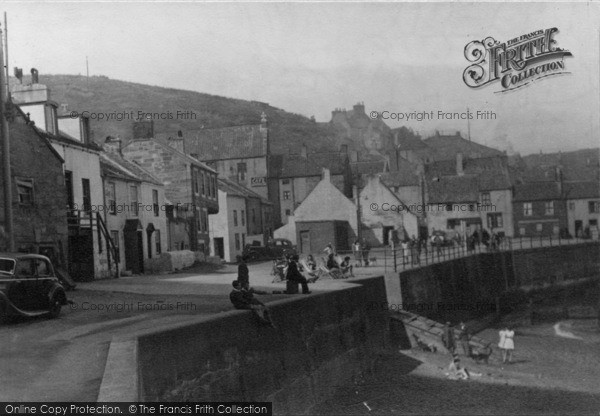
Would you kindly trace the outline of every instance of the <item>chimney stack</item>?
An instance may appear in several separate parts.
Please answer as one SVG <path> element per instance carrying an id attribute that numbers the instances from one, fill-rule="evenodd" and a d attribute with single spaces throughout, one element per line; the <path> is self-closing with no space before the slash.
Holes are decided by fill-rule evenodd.
<path id="1" fill-rule="evenodd" d="M 458 176 L 462 176 L 464 175 L 463 164 L 463 154 L 459 152 L 459 153 L 456 154 L 456 173 Z"/>
<path id="2" fill-rule="evenodd" d="M 350 154 L 350 162 L 358 162 L 358 151 L 354 150 L 352 150 Z"/>
<path id="3" fill-rule="evenodd" d="M 168 145 L 173 148 L 180 152 L 185 154 L 185 144 L 182 132 L 180 129 L 177 134 L 177 137 L 169 137 L 168 140 Z"/>
<path id="4" fill-rule="evenodd" d="M 331 182 L 330 173 L 329 169 L 325 168 L 323 168 L 322 175 L 322 180 L 326 180 L 327 182 Z"/>
<path id="5" fill-rule="evenodd" d="M 121 154 L 122 145 L 122 141 L 117 134 L 117 137 L 107 136 L 102 146 L 104 151 L 108 153 L 114 153 Z"/>
<path id="6" fill-rule="evenodd" d="M 353 106 L 354 111 L 358 114 L 363 114 L 365 113 L 365 109 L 364 102 L 359 102 Z"/>
<path id="7" fill-rule="evenodd" d="M 145 119 L 141 119 L 134 122 L 133 127 L 133 139 L 150 139 L 154 138 L 154 121 L 150 118 Z"/>

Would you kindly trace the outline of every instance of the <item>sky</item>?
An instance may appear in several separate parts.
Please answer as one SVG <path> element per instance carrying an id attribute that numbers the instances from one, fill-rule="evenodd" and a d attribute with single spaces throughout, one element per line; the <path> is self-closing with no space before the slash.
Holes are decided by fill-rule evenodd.
<path id="1" fill-rule="evenodd" d="M 375 111 L 390 117 L 392 113 L 435 112 L 434 120 L 385 121 L 391 127 L 408 126 L 425 137 L 436 132 L 461 132 L 476 142 L 502 148 L 509 146 L 523 154 L 598 147 L 600 138 L 600 3 L 283 3 L 182 3 L 106 2 L 70 3 L 4 2 L 0 9 L 8 13 L 9 67 L 36 68 L 43 74 L 86 74 L 86 55 L 89 61 L 90 75 L 105 75 L 109 78 L 257 101 L 326 122 L 335 108 L 350 108 L 358 102 L 364 102 L 367 112 Z M 553 27 L 559 28 L 554 37 L 559 47 L 570 51 L 573 56 L 564 59 L 566 74 L 541 79 L 517 90 L 499 93 L 499 83 L 475 89 L 465 86 L 462 73 L 469 64 L 464 55 L 466 44 L 491 36 L 502 43 L 524 34 Z M 496 120 L 439 119 L 438 114 L 467 111 L 493 111 Z"/>

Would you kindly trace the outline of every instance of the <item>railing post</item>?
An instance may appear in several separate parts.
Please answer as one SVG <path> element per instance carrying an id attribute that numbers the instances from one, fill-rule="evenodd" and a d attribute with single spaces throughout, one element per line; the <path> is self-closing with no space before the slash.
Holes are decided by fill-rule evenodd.
<path id="1" fill-rule="evenodd" d="M 396 249 L 397 248 L 393 247 L 393 256 L 394 272 L 398 271 L 397 270 L 397 258 Z"/>

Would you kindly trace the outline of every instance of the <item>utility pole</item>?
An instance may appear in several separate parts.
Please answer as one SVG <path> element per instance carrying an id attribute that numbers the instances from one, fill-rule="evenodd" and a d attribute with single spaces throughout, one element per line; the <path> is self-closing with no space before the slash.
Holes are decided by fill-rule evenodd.
<path id="1" fill-rule="evenodd" d="M 6 66 L 4 60 L 4 44 L 0 43 L 0 128 L 0 140 L 2 144 L 3 185 L 4 187 L 4 225 L 7 241 L 6 247 L 9 252 L 14 252 L 15 248 L 13 224 L 11 174 L 10 157 L 10 149 L 9 128 L 6 116 L 6 104 L 9 97 L 7 88 L 8 78 L 5 70 Z M 4 33 L 0 27 L 0 39 L 6 39 L 6 33 Z"/>
<path id="2" fill-rule="evenodd" d="M 469 116 L 470 114 L 468 106 L 467 108 L 467 116 L 468 132 L 468 140 L 471 141 L 470 126 L 470 121 Z"/>

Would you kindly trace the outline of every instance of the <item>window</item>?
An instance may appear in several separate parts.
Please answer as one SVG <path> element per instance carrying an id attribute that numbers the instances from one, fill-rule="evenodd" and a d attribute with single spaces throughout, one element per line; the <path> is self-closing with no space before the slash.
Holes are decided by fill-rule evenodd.
<path id="1" fill-rule="evenodd" d="M 197 196 L 198 195 L 200 191 L 199 186 L 199 171 L 196 169 L 195 168 L 193 172 L 194 192 Z"/>
<path id="2" fill-rule="evenodd" d="M 589 222 L 589 226 L 592 227 L 597 227 L 598 223 L 597 219 L 590 219 Z"/>
<path id="3" fill-rule="evenodd" d="M 290 183 L 290 179 L 283 179 L 282 182 L 283 185 L 289 185 Z"/>
<path id="4" fill-rule="evenodd" d="M 202 173 L 201 171 L 200 176 L 201 193 L 204 197 L 205 193 L 205 176 L 203 171 Z"/>
<path id="5" fill-rule="evenodd" d="M 158 191 L 156 190 L 152 190 L 153 208 L 155 218 L 159 216 L 159 204 Z"/>
<path id="6" fill-rule="evenodd" d="M 209 227 L 208 220 L 208 212 L 206 208 L 204 208 L 202 209 L 203 219 L 203 223 L 204 231 L 207 232 L 208 232 Z"/>
<path id="7" fill-rule="evenodd" d="M 545 202 L 544 207 L 545 205 L 545 215 L 554 215 L 554 206 L 553 201 L 548 201 L 550 202 Z"/>
<path id="8" fill-rule="evenodd" d="M 202 216 L 202 212 L 199 207 L 196 207 L 197 219 L 197 230 L 198 232 L 202 232 L 202 227 L 203 223 Z"/>
<path id="9" fill-rule="evenodd" d="M 16 179 L 17 191 L 18 195 L 19 203 L 25 205 L 32 205 L 34 202 L 34 196 L 33 179 Z"/>
<path id="10" fill-rule="evenodd" d="M 600 202 L 598 201 L 589 201 L 588 205 L 589 211 L 589 213 L 600 213 Z"/>
<path id="11" fill-rule="evenodd" d="M 491 205 L 491 197 L 489 192 L 483 192 L 485 193 L 481 193 L 481 201 L 482 205 Z"/>
<path id="12" fill-rule="evenodd" d="M 488 228 L 492 229 L 497 228 L 502 228 L 503 226 L 503 221 L 502 214 L 500 213 L 495 213 L 493 214 L 487 214 L 487 220 Z"/>
<path id="13" fill-rule="evenodd" d="M 86 211 L 91 211 L 91 197 L 90 184 L 90 180 L 83 177 L 82 181 L 82 185 L 83 205 L 83 210 Z"/>
<path id="14" fill-rule="evenodd" d="M 254 225 L 256 221 L 255 214 L 255 210 L 253 207 L 251 210 L 251 221 L 252 225 Z"/>
<path id="15" fill-rule="evenodd" d="M 36 275 L 39 277 L 50 276 L 50 268 L 48 264 L 45 260 L 40 259 L 36 259 L 35 261 Z"/>
<path id="16" fill-rule="evenodd" d="M 161 254 L 162 250 L 161 249 L 161 237 L 160 230 L 155 230 L 154 233 L 155 239 L 155 243 L 156 255 Z"/>
<path id="17" fill-rule="evenodd" d="M 233 216 L 234 226 L 237 226 L 238 224 L 237 210 L 233 210 Z"/>
<path id="18" fill-rule="evenodd" d="M 290 199 L 291 193 L 290 191 L 283 191 L 283 198 L 284 200 L 288 200 Z"/>
<path id="19" fill-rule="evenodd" d="M 524 203 L 523 204 L 523 215 L 526 216 L 532 216 L 532 203 L 528 202 Z"/>
<path id="20" fill-rule="evenodd" d="M 67 192 L 67 205 L 69 209 L 74 209 L 74 205 L 73 184 L 73 176 L 72 171 L 65 170 L 65 184 Z"/>
<path id="21" fill-rule="evenodd" d="M 242 162 L 241 162 L 237 164 L 237 167 L 238 181 L 245 181 L 246 179 L 246 174 L 247 170 L 246 163 Z"/>
<path id="22" fill-rule="evenodd" d="M 240 235 L 237 233 L 236 232 L 234 236 L 235 238 L 235 248 L 236 250 L 240 250 Z"/>
<path id="23" fill-rule="evenodd" d="M 285 215 L 287 216 L 291 216 L 291 212 L 290 209 L 286 209 L 285 211 Z"/>
<path id="24" fill-rule="evenodd" d="M 243 210 L 241 210 L 241 225 L 244 226 L 245 226 L 245 211 Z"/>
<path id="25" fill-rule="evenodd" d="M 543 224 L 541 223 L 537 223 L 536 226 L 536 230 L 537 232 L 541 232 L 543 229 Z"/>
<path id="26" fill-rule="evenodd" d="M 107 200 L 109 213 L 113 215 L 116 215 L 116 186 L 114 182 L 108 182 L 106 188 L 106 198 Z"/>
<path id="27" fill-rule="evenodd" d="M 246 243 L 246 236 L 243 232 L 242 234 L 242 247 L 245 247 Z"/>
<path id="28" fill-rule="evenodd" d="M 138 201 L 138 190 L 137 186 L 134 185 L 129 187 L 130 200 L 131 206 L 131 212 L 132 212 L 134 216 L 138 216 L 138 208 L 139 210 Z"/>

